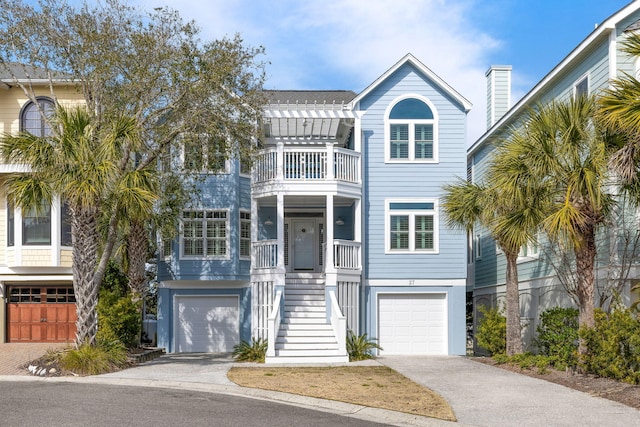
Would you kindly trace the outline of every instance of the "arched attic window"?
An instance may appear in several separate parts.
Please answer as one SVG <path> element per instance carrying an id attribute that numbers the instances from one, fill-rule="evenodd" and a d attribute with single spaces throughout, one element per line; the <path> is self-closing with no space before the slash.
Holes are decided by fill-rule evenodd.
<path id="1" fill-rule="evenodd" d="M 42 97 L 37 99 L 37 104 L 31 101 L 26 104 L 21 111 L 20 116 L 20 130 L 23 132 L 28 132 L 39 137 L 51 135 L 51 129 L 49 124 L 45 117 L 49 117 L 54 113 L 55 105 L 53 101 L 48 98 Z"/>
<path id="2" fill-rule="evenodd" d="M 386 130 L 387 134 L 386 157 L 387 162 L 437 162 L 437 118 L 432 107 L 424 100 L 412 97 L 399 100 L 388 110 Z"/>

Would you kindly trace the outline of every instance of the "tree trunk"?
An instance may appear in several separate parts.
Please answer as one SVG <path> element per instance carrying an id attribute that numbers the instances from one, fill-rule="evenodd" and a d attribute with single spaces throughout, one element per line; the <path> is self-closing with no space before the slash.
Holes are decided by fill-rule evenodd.
<path id="1" fill-rule="evenodd" d="M 595 326 L 594 308 L 595 306 L 595 278 L 594 271 L 596 251 L 595 236 L 595 229 L 590 225 L 582 237 L 582 241 L 580 245 L 576 245 L 574 251 L 576 260 L 577 276 L 577 287 L 576 291 L 578 300 L 579 316 L 579 326 L 591 328 Z M 587 350 L 583 341 L 584 340 L 580 340 L 579 347 L 579 353 L 584 354 Z"/>
<path id="2" fill-rule="evenodd" d="M 148 240 L 146 230 L 142 221 L 132 220 L 128 236 L 127 252 L 129 264 L 127 275 L 130 289 L 132 293 L 132 300 L 135 303 L 141 300 L 145 292 L 146 274 L 145 266 L 148 253 Z"/>
<path id="3" fill-rule="evenodd" d="M 506 277 L 506 344 L 507 355 L 511 356 L 522 353 L 523 349 L 521 331 L 518 278 L 517 263 L 517 253 L 505 253 L 507 262 Z"/>
<path id="4" fill-rule="evenodd" d="M 94 345 L 98 328 L 97 319 L 97 308 L 98 286 L 94 279 L 94 274 L 97 262 L 98 246 L 98 216 L 96 208 L 75 208 L 70 210 L 72 215 L 72 232 L 73 248 L 72 252 L 73 262 L 73 282 L 76 304 L 77 320 L 76 347 L 86 343 Z"/>

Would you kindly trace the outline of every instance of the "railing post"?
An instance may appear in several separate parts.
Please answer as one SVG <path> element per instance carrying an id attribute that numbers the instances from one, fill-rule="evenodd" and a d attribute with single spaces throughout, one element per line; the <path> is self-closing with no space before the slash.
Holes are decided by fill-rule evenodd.
<path id="1" fill-rule="evenodd" d="M 335 180 L 335 156 L 334 145 L 334 143 L 327 144 L 327 155 L 326 160 L 327 172 L 326 179 L 330 181 Z"/>

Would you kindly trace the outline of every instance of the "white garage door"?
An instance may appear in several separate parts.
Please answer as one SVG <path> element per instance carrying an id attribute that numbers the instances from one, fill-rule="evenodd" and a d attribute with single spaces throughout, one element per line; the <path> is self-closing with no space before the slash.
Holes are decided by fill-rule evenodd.
<path id="1" fill-rule="evenodd" d="M 234 345 L 239 344 L 239 300 L 237 296 L 184 296 L 175 298 L 176 327 L 175 332 L 175 352 L 231 352 Z"/>
<path id="2" fill-rule="evenodd" d="M 405 355 L 412 354 L 435 355 L 447 355 L 447 327 L 446 294 L 380 294 L 378 298 L 378 329 L 379 343 L 382 348 L 381 355 Z"/>

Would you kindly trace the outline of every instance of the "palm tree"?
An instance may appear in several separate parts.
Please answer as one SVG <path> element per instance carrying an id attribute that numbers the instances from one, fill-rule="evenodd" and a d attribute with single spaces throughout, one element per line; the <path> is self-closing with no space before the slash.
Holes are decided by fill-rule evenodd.
<path id="1" fill-rule="evenodd" d="M 540 205 L 539 200 L 529 200 L 527 208 L 544 216 L 542 226 L 552 241 L 557 242 L 561 248 L 574 251 L 577 272 L 576 297 L 579 310 L 580 326 L 594 327 L 595 268 L 596 246 L 595 234 L 598 226 L 604 222 L 613 202 L 607 188 L 610 183 L 608 167 L 609 156 L 604 136 L 594 119 L 597 104 L 593 97 L 579 97 L 565 102 L 552 102 L 530 110 L 524 122 L 523 137 L 503 146 L 499 161 L 505 163 L 506 174 L 502 175 L 510 184 L 506 188 L 523 189 L 528 192 L 532 189 L 549 203 Z"/>
<path id="2" fill-rule="evenodd" d="M 506 351 L 509 356 L 523 352 L 521 330 L 517 260 L 521 247 L 534 240 L 537 227 L 541 220 L 540 211 L 527 209 L 528 201 L 536 197 L 534 193 L 525 194 L 526 189 L 515 186 L 505 178 L 510 171 L 506 168 L 508 164 L 503 161 L 503 150 L 499 149 L 489 168 L 485 184 L 477 184 L 461 180 L 457 183 L 444 186 L 445 194 L 442 204 L 449 226 L 460 226 L 471 232 L 477 225 L 487 229 L 506 257 L 506 302 L 507 342 Z M 512 141 L 521 138 L 521 133 L 514 131 Z M 505 187 L 512 184 L 511 188 Z"/>
<path id="3" fill-rule="evenodd" d="M 637 166 L 640 161 L 640 82 L 637 77 L 629 74 L 625 74 L 620 78 L 612 80 L 610 88 L 604 90 L 598 101 L 599 108 L 597 112 L 598 119 L 610 133 L 619 137 L 620 142 L 616 153 L 612 155 L 611 164 L 613 169 L 624 185 L 631 185 L 631 189 L 637 189 L 637 183 L 639 179 Z M 634 58 L 640 56 L 640 34 L 634 33 L 629 34 L 623 42 L 621 50 L 629 54 Z M 640 201 L 640 195 L 634 194 L 636 200 Z"/>
<path id="4" fill-rule="evenodd" d="M 92 117 L 84 107 L 78 107 L 68 110 L 58 105 L 54 116 L 50 118 L 52 133 L 50 137 L 39 137 L 26 133 L 3 136 L 0 140 L 0 153 L 7 162 L 27 165 L 30 172 L 13 174 L 5 182 L 9 202 L 26 209 L 40 206 L 44 202 L 50 203 L 54 195 L 58 195 L 68 203 L 71 215 L 73 251 L 72 260 L 73 282 L 76 299 L 77 323 L 76 344 L 94 343 L 97 330 L 96 310 L 98 290 L 105 271 L 98 267 L 109 258 L 115 233 L 111 232 L 106 242 L 101 241 L 98 225 L 100 217 L 105 213 L 106 201 L 115 194 L 137 200 L 141 204 L 152 205 L 155 196 L 146 189 L 135 187 L 135 183 L 141 180 L 138 171 L 124 172 L 123 150 L 135 145 L 135 119 L 126 118 L 118 119 L 99 129 L 93 125 Z M 110 231 L 117 227 L 117 221 L 110 220 Z M 117 212 L 121 205 L 116 203 L 111 206 Z M 111 218 L 118 218 L 112 211 Z"/>

